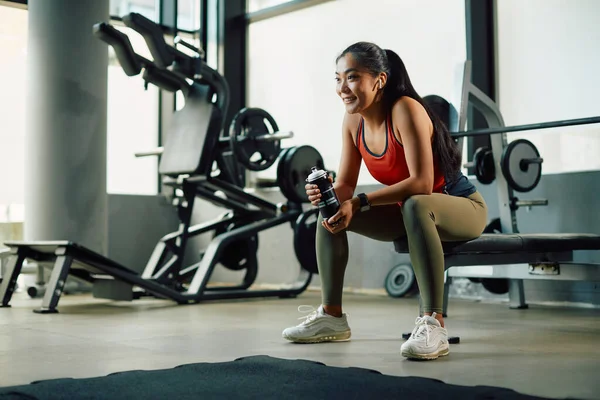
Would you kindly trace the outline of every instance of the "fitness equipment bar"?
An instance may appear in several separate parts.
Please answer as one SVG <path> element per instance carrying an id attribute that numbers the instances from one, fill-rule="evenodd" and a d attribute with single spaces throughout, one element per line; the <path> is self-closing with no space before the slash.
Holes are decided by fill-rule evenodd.
<path id="1" fill-rule="evenodd" d="M 470 137 L 482 135 L 489 135 L 503 133 L 508 133 L 521 131 L 536 130 L 561 127 L 581 125 L 600 123 L 600 116 L 593 117 L 588 117 L 575 119 L 552 121 L 548 122 L 502 127 L 485 128 L 466 131 L 451 132 L 452 137 Z"/>
<path id="2" fill-rule="evenodd" d="M 240 137 L 235 140 L 241 146 L 243 146 L 243 143 L 247 141 L 264 141 L 262 142 L 276 141 L 280 140 L 294 137 L 294 133 L 291 131 L 287 132 L 276 132 L 272 134 L 266 134 L 253 137 Z M 134 153 L 135 157 L 158 156 L 163 154 L 164 147 L 158 147 L 151 150 L 138 152 Z M 220 139 L 220 143 L 229 143 L 229 139 Z"/>

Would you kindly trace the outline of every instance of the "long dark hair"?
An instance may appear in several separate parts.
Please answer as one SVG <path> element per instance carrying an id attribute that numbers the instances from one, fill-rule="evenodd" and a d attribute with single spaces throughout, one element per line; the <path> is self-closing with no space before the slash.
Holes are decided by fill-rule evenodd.
<path id="1" fill-rule="evenodd" d="M 451 136 L 446 125 L 442 121 L 421 98 L 414 88 L 404 64 L 400 57 L 393 51 L 388 49 L 384 50 L 375 44 L 367 42 L 358 42 L 348 47 L 337 57 L 336 62 L 350 52 L 359 64 L 375 77 L 384 71 L 388 77 L 383 93 L 383 99 L 384 105 L 389 112 L 396 101 L 403 96 L 407 96 L 419 102 L 427 112 L 433 124 L 434 130 L 434 135 L 432 148 L 434 157 L 437 157 L 439 168 L 447 179 L 454 179 L 461 167 L 461 152 L 457 144 Z"/>

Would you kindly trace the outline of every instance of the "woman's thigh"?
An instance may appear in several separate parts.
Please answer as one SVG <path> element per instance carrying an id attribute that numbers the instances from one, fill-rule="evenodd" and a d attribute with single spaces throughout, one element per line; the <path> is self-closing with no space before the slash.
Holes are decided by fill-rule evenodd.
<path id="1" fill-rule="evenodd" d="M 402 237 L 406 236 L 406 231 L 404 225 L 401 207 L 396 204 L 391 205 L 379 206 L 372 207 L 369 211 L 359 212 L 354 215 L 347 230 L 370 238 L 376 240 L 390 242 Z"/>

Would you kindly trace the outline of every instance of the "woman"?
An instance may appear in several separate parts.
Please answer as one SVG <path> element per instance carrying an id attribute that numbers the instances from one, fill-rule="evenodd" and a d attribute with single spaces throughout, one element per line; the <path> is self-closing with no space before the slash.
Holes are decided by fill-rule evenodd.
<path id="1" fill-rule="evenodd" d="M 383 50 L 373 43 L 359 42 L 348 47 L 337 57 L 336 90 L 346 108 L 342 129 L 343 142 L 341 160 L 334 188 L 341 204 L 339 211 L 327 221 L 319 217 L 316 236 L 317 261 L 322 285 L 322 305 L 299 325 L 283 330 L 283 337 L 291 341 L 309 343 L 350 340 L 351 332 L 346 316 L 342 311 L 342 295 L 344 275 L 348 259 L 347 230 L 380 241 L 393 241 L 405 236 L 408 241 L 411 260 L 421 294 L 423 317 L 418 318 L 411 336 L 401 347 L 401 354 L 407 358 L 432 359 L 448 354 L 448 336 L 442 315 L 444 283 L 444 264 L 442 241 L 463 241 L 476 238 L 482 233 L 487 221 L 487 207 L 483 198 L 461 172 L 461 155 L 460 150 L 441 121 L 429 110 L 413 87 L 402 60 L 392 50 Z M 372 176 L 385 186 L 370 193 L 354 195 L 360 168 L 363 161 Z M 316 185 L 305 185 L 310 203 L 317 206 L 321 198 Z"/>

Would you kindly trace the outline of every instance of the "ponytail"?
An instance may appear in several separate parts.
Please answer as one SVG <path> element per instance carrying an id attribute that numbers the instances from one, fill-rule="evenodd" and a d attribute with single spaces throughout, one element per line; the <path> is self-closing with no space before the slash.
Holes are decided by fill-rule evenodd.
<path id="1" fill-rule="evenodd" d="M 412 85 L 410 78 L 403 62 L 399 56 L 392 50 L 386 49 L 385 53 L 387 57 L 387 69 L 388 79 L 384 89 L 383 98 L 384 104 L 389 111 L 396 101 L 400 98 L 404 96 L 410 97 L 420 103 L 424 108 L 428 114 L 433 124 L 434 132 L 432 147 L 434 158 L 437 158 L 439 168 L 444 175 L 447 181 L 453 181 L 460 171 L 462 156 L 461 152 L 457 144 L 451 136 L 447 127 L 440 118 L 440 116 L 434 113 L 429 105 L 421 98 Z"/>

